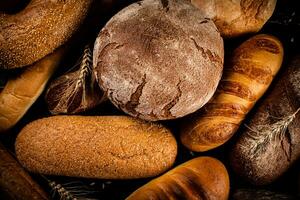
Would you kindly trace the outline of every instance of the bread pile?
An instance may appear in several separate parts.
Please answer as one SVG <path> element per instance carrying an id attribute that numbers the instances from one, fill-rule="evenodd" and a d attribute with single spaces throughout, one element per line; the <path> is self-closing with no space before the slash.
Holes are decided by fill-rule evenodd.
<path id="1" fill-rule="evenodd" d="M 237 188 L 232 177 L 236 176 L 254 185 L 271 184 L 284 174 L 300 157 L 300 94 L 299 55 L 281 69 L 284 58 L 284 46 L 278 38 L 269 34 L 258 33 L 275 10 L 276 0 L 239 0 L 235 1 L 181 0 L 145 0 L 130 4 L 111 17 L 99 31 L 96 27 L 97 20 L 93 19 L 89 28 L 98 31 L 98 35 L 88 35 L 88 42 L 84 39 L 85 50 L 75 45 L 86 33 L 76 37 L 99 3 L 91 0 L 46 1 L 32 0 L 27 2 L 4 3 L 6 8 L 0 11 L 0 68 L 3 72 L 21 68 L 17 76 L 10 79 L 0 93 L 0 133 L 5 137 L 14 137 L 11 132 L 17 131 L 18 135 L 13 139 L 18 162 L 31 173 L 40 174 L 62 198 L 79 198 L 48 178 L 52 176 L 71 177 L 98 180 L 129 180 L 144 179 L 150 181 L 143 186 L 126 191 L 127 199 L 230 199 L 230 187 Z M 46 198 L 40 187 L 33 180 L 31 186 L 19 184 L 25 181 L 19 176 L 23 169 L 15 161 L 14 166 L 20 173 L 10 173 L 9 179 L 15 179 L 21 189 L 15 192 L 10 184 L 5 184 L 8 176 L 0 177 L 0 184 L 10 196 L 24 196 L 37 199 Z M 202 153 L 223 146 L 230 142 L 228 157 Z M 258 195 L 250 190 L 237 190 L 232 197 L 238 199 Z M 41 102 L 38 117 L 29 118 L 33 113 L 30 108 L 37 99 Z M 62 70 L 72 56 L 79 58 L 75 66 Z M 239 42 L 232 52 L 226 45 L 231 43 L 235 37 Z M 106 8 L 114 7 L 116 1 L 105 1 Z M 0 167 L 5 169 L 5 162 L 11 162 L 8 158 L 0 161 Z M 183 156 L 188 150 L 192 156 Z M 44 99 L 39 97 L 45 91 Z M 269 193 L 264 191 L 259 194 Z"/>

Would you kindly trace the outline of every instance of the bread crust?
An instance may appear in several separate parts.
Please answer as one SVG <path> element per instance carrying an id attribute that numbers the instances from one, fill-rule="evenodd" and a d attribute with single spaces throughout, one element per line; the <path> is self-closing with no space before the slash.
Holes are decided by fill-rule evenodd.
<path id="1" fill-rule="evenodd" d="M 165 199 L 200 199 L 223 200 L 227 200 L 229 193 L 229 176 L 227 171 L 225 167 L 221 162 L 214 158 L 208 157 L 199 157 L 188 161 L 180 165 L 161 176 L 151 181 L 134 192 L 130 196 L 125 199 L 128 200 Z"/>
<path id="2" fill-rule="evenodd" d="M 297 55 L 288 66 L 287 71 L 283 73 L 279 80 L 257 109 L 253 116 L 247 124 L 247 128 L 243 131 L 240 137 L 234 147 L 231 153 L 231 163 L 235 171 L 244 178 L 256 185 L 262 185 L 270 183 L 275 180 L 288 170 L 293 163 L 300 158 L 300 113 L 298 112 L 294 117 L 292 121 L 287 125 L 287 129 L 282 132 L 268 132 L 258 129 L 261 127 L 272 127 L 272 125 L 280 120 L 293 114 L 300 108 L 300 55 Z M 260 141 L 266 141 L 263 143 Z"/>
<path id="3" fill-rule="evenodd" d="M 12 199 L 18 199 L 25 200 L 32 199 L 41 200 L 45 200 L 49 199 L 48 195 L 41 188 L 30 176 L 15 159 L 5 148 L 0 142 L 0 169 L 1 173 L 0 180 L 0 188 L 6 192 Z"/>
<path id="4" fill-rule="evenodd" d="M 184 1 L 170 0 L 159 1 L 155 0 L 145 0 L 131 5 L 121 11 L 109 21 L 99 34 L 94 47 L 94 69 L 100 86 L 107 94 L 111 102 L 129 115 L 152 121 L 172 119 L 184 116 L 195 111 L 204 105 L 212 96 L 221 77 L 223 66 L 223 41 L 213 22 L 209 19 L 204 18 L 202 14 L 188 2 Z"/>
<path id="5" fill-rule="evenodd" d="M 260 97 L 266 92 L 274 77 L 280 69 L 283 58 L 283 47 L 280 41 L 276 38 L 269 35 L 261 34 L 253 37 L 244 42 L 234 51 L 232 56 L 225 65 L 224 70 L 224 74 L 220 82 L 216 92 L 211 100 L 201 109 L 191 116 L 186 119 L 181 128 L 181 141 L 186 147 L 193 151 L 206 151 L 217 147 L 228 141 L 237 130 L 247 114 L 252 108 Z"/>
<path id="6" fill-rule="evenodd" d="M 55 70 L 58 66 L 62 59 L 65 51 L 65 47 L 61 47 L 53 53 L 25 69 L 20 75 L 14 78 L 9 80 L 6 84 L 4 88 L 0 93 L 0 133 L 6 131 L 14 126 L 24 115 L 31 106 L 41 94 L 45 88 L 46 84 Z"/>
<path id="7" fill-rule="evenodd" d="M 272 15 L 276 5 L 277 0 L 237 0 L 233 1 L 227 0 L 191 0 L 192 4 L 198 8 L 205 13 L 206 17 L 212 18 L 224 38 L 228 38 L 235 37 L 247 34 L 254 33 L 258 32 Z"/>
<path id="8" fill-rule="evenodd" d="M 29 4 L 24 9 L 17 13 L 13 14 L 7 14 L 3 12 L 0 12 L 0 69 L 11 69 L 30 65 L 38 60 L 51 53 L 57 48 L 67 41 L 71 36 L 75 32 L 86 15 L 92 0 L 68 0 L 64 1 L 56 0 L 31 0 Z"/>
<path id="9" fill-rule="evenodd" d="M 17 157 L 21 164 L 30 171 L 45 174 L 91 178 L 112 179 L 129 179 L 150 177 L 155 176 L 165 171 L 173 165 L 177 152 L 177 146 L 176 141 L 169 130 L 160 125 L 146 122 L 126 116 L 55 116 L 34 121 L 26 126 L 17 137 L 15 146 Z"/>

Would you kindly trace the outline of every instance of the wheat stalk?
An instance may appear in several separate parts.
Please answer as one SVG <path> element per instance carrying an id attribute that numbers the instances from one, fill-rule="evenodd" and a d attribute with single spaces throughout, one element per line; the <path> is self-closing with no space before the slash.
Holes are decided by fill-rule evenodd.
<path id="1" fill-rule="evenodd" d="M 48 183 L 48 184 L 51 189 L 51 191 L 52 199 L 56 199 L 56 195 L 58 195 L 58 198 L 61 200 L 93 200 L 93 198 L 88 198 L 87 196 L 93 193 L 92 191 L 85 190 L 83 186 L 79 185 L 80 182 L 79 181 L 75 182 L 72 182 L 61 184 L 49 179 L 46 177 L 42 175 L 41 175 Z"/>
<path id="2" fill-rule="evenodd" d="M 300 108 L 299 108 L 292 114 L 282 118 L 276 122 L 271 124 L 257 126 L 257 128 L 249 127 L 249 126 L 245 124 L 246 127 L 250 130 L 247 134 L 253 141 L 252 146 L 249 153 L 250 156 L 253 157 L 257 154 L 258 154 L 266 150 L 266 146 L 274 141 L 276 141 L 272 144 L 276 145 L 278 141 L 282 141 L 285 136 L 286 132 L 287 129 L 290 124 L 295 118 L 297 114 L 300 110 Z"/>

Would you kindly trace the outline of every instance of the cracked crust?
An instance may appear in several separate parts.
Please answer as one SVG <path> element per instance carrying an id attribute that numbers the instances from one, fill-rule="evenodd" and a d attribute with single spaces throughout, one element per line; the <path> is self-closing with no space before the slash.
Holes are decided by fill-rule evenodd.
<path id="1" fill-rule="evenodd" d="M 276 0 L 237 0 L 233 1 L 227 0 L 191 0 L 192 4 L 203 12 L 205 13 L 205 15 L 213 20 L 220 31 L 223 37 L 229 38 L 231 37 L 235 37 L 246 34 L 258 32 L 272 15 L 276 5 Z"/>
<path id="2" fill-rule="evenodd" d="M 245 130 L 234 147 L 231 156 L 231 162 L 236 172 L 248 180 L 257 185 L 261 185 L 270 183 L 282 175 L 294 162 L 300 158 L 300 114 L 298 113 L 294 119 L 293 122 L 288 125 L 287 130 L 281 137 L 277 135 L 275 140 L 271 140 L 258 147 L 260 151 L 253 153 L 252 149 L 256 146 L 258 140 L 253 137 L 259 138 L 264 137 L 264 132 L 254 132 L 249 129 Z M 274 123 L 279 119 L 293 114 L 300 106 L 300 57 L 299 55 L 287 66 L 288 70 L 279 78 L 279 80 L 269 94 L 260 105 L 253 117 L 247 124 L 250 127 L 269 126 Z"/>
<path id="3" fill-rule="evenodd" d="M 9 69 L 21 67 L 29 65 L 39 60 L 45 56 L 53 52 L 57 48 L 66 42 L 77 29 L 86 15 L 92 0 L 66 0 L 62 1 L 56 0 L 31 0 L 27 6 L 22 10 L 15 14 L 7 14 L 0 11 L 0 69 Z"/>
<path id="4" fill-rule="evenodd" d="M 16 154 L 18 159 L 22 165 L 32 172 L 47 174 L 90 178 L 113 179 L 129 179 L 150 177 L 155 176 L 165 171 L 171 167 L 175 160 L 177 152 L 177 146 L 176 141 L 169 130 L 159 124 L 149 123 L 130 117 L 124 116 L 95 116 L 91 117 L 87 116 L 57 116 L 37 120 L 29 124 L 21 131 L 16 140 Z"/>
<path id="5" fill-rule="evenodd" d="M 139 3 L 135 3 L 124 9 L 112 18 L 100 32 L 95 43 L 93 65 L 100 86 L 107 94 L 112 103 L 125 112 L 133 116 L 152 121 L 172 119 L 182 117 L 199 109 L 211 98 L 221 77 L 223 66 L 223 41 L 213 22 L 209 18 L 204 18 L 201 12 L 192 6 L 189 2 L 173 0 L 146 0 Z"/>

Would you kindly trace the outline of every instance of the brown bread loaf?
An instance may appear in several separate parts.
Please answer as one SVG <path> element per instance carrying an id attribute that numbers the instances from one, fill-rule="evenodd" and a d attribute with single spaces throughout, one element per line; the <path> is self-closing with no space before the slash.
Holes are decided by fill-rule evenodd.
<path id="1" fill-rule="evenodd" d="M 56 116 L 37 120 L 27 125 L 20 133 L 17 138 L 15 146 L 17 157 L 23 166 L 30 171 L 45 174 L 59 175 L 79 177 L 109 179 L 129 179 L 156 176 L 171 167 L 175 160 L 177 152 L 177 146 L 176 141 L 169 130 L 157 124 L 149 123 L 125 116 Z"/>
<path id="2" fill-rule="evenodd" d="M 227 38 L 240 36 L 241 35 L 258 32 L 272 15 L 276 5 L 276 0 L 219 0 L 191 0 L 192 4 L 202 11 L 207 17 L 213 19 L 213 20 L 221 33 L 222 36 Z"/>
<path id="3" fill-rule="evenodd" d="M 126 200 L 150 200 L 154 199 L 158 200 L 173 199 L 171 200 L 192 199 L 201 199 L 220 200 L 224 200 L 228 199 L 229 191 L 229 177 L 227 171 L 225 167 L 221 162 L 216 159 L 209 157 L 198 157 L 182 164 L 158 178 L 154 179 L 131 194 Z"/>
<path id="4" fill-rule="evenodd" d="M 221 77 L 223 66 L 223 41 L 212 20 L 204 18 L 201 12 L 187 1 L 179 0 L 145 0 L 130 5 L 114 16 L 100 32 L 94 46 L 94 70 L 101 88 L 106 92 L 108 97 L 113 104 L 128 114 L 133 116 L 152 121 L 172 119 L 184 116 L 197 110 L 205 104 L 212 96 Z"/>
<path id="5" fill-rule="evenodd" d="M 240 175 L 254 184 L 261 185 L 270 183 L 275 180 L 285 172 L 296 160 L 300 158 L 300 75 L 300 54 L 288 65 L 288 70 L 280 78 L 273 89 L 263 101 L 256 111 L 253 117 L 246 124 L 247 128 L 242 132 L 240 137 L 233 149 L 231 153 L 231 163 L 235 171 Z"/>
<path id="6" fill-rule="evenodd" d="M 54 0 L 30 0 L 28 4 L 23 9 L 16 13 L 11 14 L 11 13 L 0 12 L 0 69 L 9 69 L 26 66 L 31 64 L 51 53 L 57 48 L 67 41 L 71 36 L 75 32 L 86 15 L 92 0 L 70 0 L 66 1 Z"/>
<path id="7" fill-rule="evenodd" d="M 199 111 L 187 118 L 181 129 L 181 141 L 186 147 L 193 151 L 206 151 L 217 147 L 229 140 L 239 127 L 246 115 L 251 109 L 259 98 L 262 96 L 269 86 L 280 67 L 283 59 L 283 47 L 279 40 L 272 36 L 262 34 L 253 37 L 244 42 L 234 51 L 232 56 L 227 63 L 224 69 L 225 71 L 215 94 L 208 104 L 207 104 Z"/>
<path id="8" fill-rule="evenodd" d="M 5 148 L 0 142 L 0 192 L 2 191 L 6 194 L 8 199 L 27 200 L 45 200 L 49 198 L 41 188 L 30 176 L 22 167 Z M 0 199 L 2 195 L 0 194 Z"/>
<path id="9" fill-rule="evenodd" d="M 41 60 L 32 65 L 25 69 L 21 74 L 14 78 L 9 80 L 2 91 L 0 91 L 0 133 L 5 131 L 9 129 L 15 125 L 24 115 L 31 106 L 37 99 L 41 94 L 45 88 L 46 84 L 55 70 L 59 65 L 66 51 L 66 47 L 61 47 L 51 54 L 45 57 Z"/>

